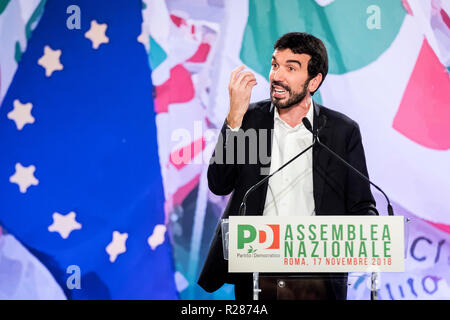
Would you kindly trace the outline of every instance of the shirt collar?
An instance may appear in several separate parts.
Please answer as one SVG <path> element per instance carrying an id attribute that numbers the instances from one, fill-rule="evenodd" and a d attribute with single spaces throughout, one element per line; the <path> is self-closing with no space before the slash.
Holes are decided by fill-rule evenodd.
<path id="1" fill-rule="evenodd" d="M 271 109 L 272 108 L 274 108 L 274 121 L 279 121 L 290 129 L 296 129 L 304 125 L 301 123 L 295 127 L 293 128 L 288 125 L 284 120 L 283 121 L 279 115 L 278 110 L 272 103 Z M 306 117 L 310 122 L 312 126 L 313 123 L 313 118 L 314 102 L 312 98 L 311 99 L 310 106 L 308 111 L 306 115 Z"/>

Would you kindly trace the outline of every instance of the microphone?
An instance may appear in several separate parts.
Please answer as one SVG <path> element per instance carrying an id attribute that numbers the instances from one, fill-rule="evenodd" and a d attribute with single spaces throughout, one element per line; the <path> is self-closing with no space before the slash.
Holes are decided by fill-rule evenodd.
<path id="1" fill-rule="evenodd" d="M 336 158 L 340 160 L 343 163 L 349 168 L 353 170 L 357 175 L 367 182 L 372 185 L 383 194 L 387 202 L 388 215 L 394 216 L 393 208 L 388 197 L 385 192 L 357 169 L 351 165 L 345 160 L 332 150 L 320 141 L 318 135 L 318 131 L 313 131 L 311 124 L 307 118 L 303 118 L 303 122 L 305 125 L 306 129 L 310 131 L 313 135 L 315 142 L 321 146 Z M 324 127 L 328 118 L 324 115 L 321 115 L 319 118 L 320 127 Z"/>
<path id="2" fill-rule="evenodd" d="M 307 117 L 304 117 L 302 120 L 302 122 L 305 127 L 308 131 L 313 132 L 312 130 L 312 126 L 310 122 Z"/>
<path id="3" fill-rule="evenodd" d="M 312 144 L 303 150 L 283 165 L 275 171 L 262 179 L 247 190 L 244 196 L 239 209 L 239 215 L 246 215 L 246 205 L 248 196 L 262 185 L 269 179 L 291 163 L 292 162 L 303 154 L 314 146 L 317 140 L 317 134 L 321 129 L 324 125 L 318 127 L 320 128 L 316 130 L 316 135 L 313 134 L 313 140 Z M 305 126 L 307 130 L 312 132 L 312 127 L 310 121 L 305 117 L 301 120 Z"/>

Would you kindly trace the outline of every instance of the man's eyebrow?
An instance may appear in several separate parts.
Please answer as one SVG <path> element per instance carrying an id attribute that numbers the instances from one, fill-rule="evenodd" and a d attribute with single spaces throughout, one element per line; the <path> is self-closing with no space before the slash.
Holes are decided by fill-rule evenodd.
<path id="1" fill-rule="evenodd" d="M 296 60 L 287 60 L 286 63 L 296 63 L 301 67 L 302 65 L 300 61 Z M 277 61 L 275 57 L 276 56 L 272 56 L 272 60 L 276 61 L 275 62 Z"/>
<path id="2" fill-rule="evenodd" d="M 300 61 L 296 60 L 288 60 L 285 62 L 290 63 L 297 63 L 301 68 L 301 64 L 302 65 Z"/>

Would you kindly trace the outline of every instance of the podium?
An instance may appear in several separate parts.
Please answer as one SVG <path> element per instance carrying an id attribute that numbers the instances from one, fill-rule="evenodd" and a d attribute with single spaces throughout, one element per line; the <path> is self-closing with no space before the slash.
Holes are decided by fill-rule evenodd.
<path id="1" fill-rule="evenodd" d="M 366 278 L 365 285 L 370 284 L 371 299 L 378 300 L 378 278 L 380 272 L 403 272 L 408 240 L 408 227 L 409 219 L 399 216 L 392 217 L 339 215 L 335 216 L 291 217 L 233 216 L 221 221 L 223 252 L 224 259 L 228 261 L 228 269 L 230 273 L 248 273 L 253 275 L 252 288 L 253 300 L 312 300 L 345 299 L 348 285 Z"/>

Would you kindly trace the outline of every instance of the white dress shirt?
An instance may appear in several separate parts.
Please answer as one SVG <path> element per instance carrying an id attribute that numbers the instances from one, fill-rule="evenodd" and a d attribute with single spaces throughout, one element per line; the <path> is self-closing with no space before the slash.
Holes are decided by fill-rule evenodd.
<path id="1" fill-rule="evenodd" d="M 279 172 L 269 179 L 266 200 L 263 213 L 264 216 L 310 216 L 315 214 L 315 209 L 313 191 L 312 156 L 312 148 L 291 163 Z M 270 173 L 275 171 L 307 147 L 312 144 L 312 133 L 307 130 L 302 123 L 293 128 L 280 118 L 277 108 L 274 107 L 274 128 L 271 159 Z M 313 102 L 311 98 L 310 106 L 306 116 L 312 125 L 313 122 Z"/>

